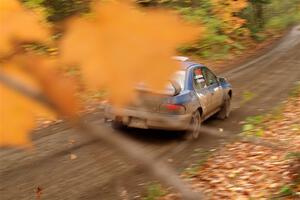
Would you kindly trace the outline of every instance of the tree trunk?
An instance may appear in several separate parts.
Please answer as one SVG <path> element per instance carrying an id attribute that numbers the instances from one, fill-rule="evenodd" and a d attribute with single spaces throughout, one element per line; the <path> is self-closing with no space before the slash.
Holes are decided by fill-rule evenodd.
<path id="1" fill-rule="evenodd" d="M 263 4 L 258 2 L 254 3 L 253 3 L 255 24 L 256 24 L 257 28 L 262 29 L 264 26 L 264 19 L 263 8 Z"/>

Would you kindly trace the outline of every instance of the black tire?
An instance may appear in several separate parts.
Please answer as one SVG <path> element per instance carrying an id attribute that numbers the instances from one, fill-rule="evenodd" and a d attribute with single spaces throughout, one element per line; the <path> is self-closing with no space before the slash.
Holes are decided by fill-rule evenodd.
<path id="1" fill-rule="evenodd" d="M 112 128 L 114 128 L 116 130 L 125 130 L 127 126 L 126 126 L 121 122 L 123 121 L 117 120 L 113 120 L 111 123 Z"/>
<path id="2" fill-rule="evenodd" d="M 229 117 L 231 110 L 231 97 L 228 95 L 227 95 L 222 106 L 220 111 L 218 112 L 217 117 L 218 119 L 222 119 L 223 120 Z"/>
<path id="3" fill-rule="evenodd" d="M 185 135 L 185 139 L 190 140 L 194 140 L 198 138 L 200 133 L 200 129 L 202 121 L 200 112 L 198 110 L 193 113 L 191 121 L 189 125 L 189 130 L 187 130 Z"/>

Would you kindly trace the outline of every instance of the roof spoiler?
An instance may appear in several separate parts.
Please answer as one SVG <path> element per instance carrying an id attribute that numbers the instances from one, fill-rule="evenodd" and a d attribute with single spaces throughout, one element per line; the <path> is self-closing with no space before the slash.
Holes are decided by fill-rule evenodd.
<path id="1" fill-rule="evenodd" d="M 172 57 L 172 58 L 178 61 L 180 61 L 184 62 L 189 60 L 189 58 L 188 57 L 180 56 L 176 56 Z"/>

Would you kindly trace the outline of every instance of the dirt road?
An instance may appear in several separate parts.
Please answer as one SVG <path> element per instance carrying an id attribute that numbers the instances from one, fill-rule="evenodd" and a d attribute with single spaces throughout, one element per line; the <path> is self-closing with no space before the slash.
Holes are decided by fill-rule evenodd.
<path id="1" fill-rule="evenodd" d="M 90 141 L 62 123 L 40 130 L 33 134 L 34 149 L 27 151 L 12 149 L 0 149 L 0 200 L 31 200 L 36 198 L 35 191 L 37 187 L 42 188 L 42 200 L 53 200 L 100 199 L 109 200 L 121 199 L 122 195 L 132 199 L 139 199 L 138 194 L 139 189 L 145 188 L 145 183 L 151 179 L 117 152 L 108 148 L 99 141 Z M 233 112 L 230 118 L 224 121 L 213 119 L 207 121 L 205 125 L 230 131 L 234 134 L 239 132 L 241 126 L 240 122 L 248 116 L 264 113 L 272 108 L 287 97 L 289 91 L 296 81 L 300 81 L 300 25 L 283 38 L 276 47 L 262 56 L 242 66 L 226 72 L 222 76 L 227 77 L 233 86 L 234 90 Z M 162 131 L 150 131 L 133 129 L 121 134 L 126 134 L 141 144 L 145 149 L 175 167 L 179 172 L 190 163 L 199 161 L 204 152 L 213 151 L 215 147 L 223 142 L 221 139 L 206 135 L 202 135 L 198 141 L 186 142 L 175 133 Z M 86 119 L 96 125 L 103 123 L 101 112 L 88 115 Z"/>

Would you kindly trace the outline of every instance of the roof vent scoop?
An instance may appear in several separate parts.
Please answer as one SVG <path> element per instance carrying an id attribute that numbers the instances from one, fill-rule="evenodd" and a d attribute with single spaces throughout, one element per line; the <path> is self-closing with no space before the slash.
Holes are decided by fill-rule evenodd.
<path id="1" fill-rule="evenodd" d="M 175 60 L 184 62 L 189 60 L 189 58 L 188 57 L 180 56 L 174 56 L 173 59 L 175 59 Z"/>

